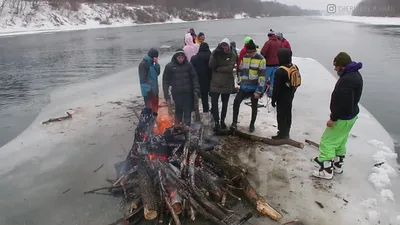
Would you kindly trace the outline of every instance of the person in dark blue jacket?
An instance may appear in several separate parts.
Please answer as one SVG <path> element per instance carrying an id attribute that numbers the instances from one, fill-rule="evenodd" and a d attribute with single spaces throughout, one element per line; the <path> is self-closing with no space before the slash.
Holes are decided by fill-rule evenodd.
<path id="1" fill-rule="evenodd" d="M 158 77 L 160 73 L 160 66 L 158 63 L 158 58 L 159 54 L 157 50 L 152 47 L 148 52 L 148 53 L 143 59 L 138 68 L 139 72 L 140 84 L 142 96 L 144 97 L 144 101 L 146 108 L 150 108 L 155 116 L 157 115 L 158 111 L 159 92 L 158 81 Z"/>

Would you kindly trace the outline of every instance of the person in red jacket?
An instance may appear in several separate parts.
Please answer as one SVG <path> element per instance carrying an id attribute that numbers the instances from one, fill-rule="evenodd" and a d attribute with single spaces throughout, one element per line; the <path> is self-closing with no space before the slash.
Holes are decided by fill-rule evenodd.
<path id="1" fill-rule="evenodd" d="M 261 55 L 263 55 L 266 60 L 266 81 L 269 80 L 269 86 L 267 94 L 271 98 L 272 94 L 274 83 L 274 75 L 279 65 L 278 55 L 277 54 L 280 48 L 282 48 L 282 43 L 278 39 L 275 33 L 271 28 L 268 34 L 268 36 L 269 40 L 265 43 L 261 51 Z"/>
<path id="2" fill-rule="evenodd" d="M 288 42 L 286 38 L 284 38 L 282 33 L 277 33 L 277 35 L 278 39 L 282 42 L 282 46 L 283 48 L 287 48 L 287 49 L 291 50 L 291 46 L 289 42 Z"/>
<path id="3" fill-rule="evenodd" d="M 251 37 L 246 37 L 244 40 L 244 46 L 241 50 L 239 56 L 238 62 L 237 64 L 237 68 L 239 68 L 240 64 L 243 59 L 244 55 L 247 53 L 246 50 L 246 46 L 250 41 L 251 39 L 252 41 Z"/>

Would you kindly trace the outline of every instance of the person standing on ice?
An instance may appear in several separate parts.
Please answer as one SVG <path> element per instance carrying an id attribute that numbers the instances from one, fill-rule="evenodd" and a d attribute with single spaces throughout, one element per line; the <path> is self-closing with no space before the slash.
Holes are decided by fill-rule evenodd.
<path id="1" fill-rule="evenodd" d="M 252 111 L 251 120 L 249 128 L 249 132 L 254 132 L 255 128 L 255 123 L 257 115 L 258 105 L 258 101 L 261 97 L 265 90 L 265 81 L 266 63 L 265 59 L 261 54 L 257 53 L 256 46 L 254 42 L 251 39 L 246 46 L 247 52 L 242 61 L 239 68 L 240 78 L 240 89 L 236 96 L 234 101 L 233 112 L 233 120 L 231 130 L 236 130 L 237 126 L 239 111 L 241 102 L 246 98 L 251 98 L 251 105 Z"/>
<path id="2" fill-rule="evenodd" d="M 204 42 L 200 46 L 199 51 L 196 55 L 191 58 L 191 63 L 194 67 L 197 73 L 199 80 L 201 95 L 202 104 L 203 108 L 203 112 L 209 112 L 209 99 L 208 101 L 211 76 L 212 72 L 210 68 L 209 67 L 209 61 L 211 56 L 211 52 L 208 44 Z"/>
<path id="3" fill-rule="evenodd" d="M 158 82 L 158 77 L 160 73 L 160 66 L 158 63 L 158 59 L 159 53 L 155 48 L 151 48 L 141 62 L 138 67 L 139 78 L 140 80 L 141 93 L 144 99 L 145 106 L 151 109 L 154 115 L 156 116 L 158 112 L 159 91 Z"/>
<path id="4" fill-rule="evenodd" d="M 278 51 L 279 67 L 275 73 L 275 80 L 273 89 L 272 100 L 271 104 L 273 107 L 277 106 L 277 115 L 278 131 L 277 135 L 272 137 L 272 139 L 288 139 L 290 131 L 292 120 L 292 104 L 297 87 L 300 86 L 301 79 L 299 80 L 300 76 L 298 72 L 298 67 L 292 63 L 292 51 L 286 48 L 282 48 Z"/>
<path id="5" fill-rule="evenodd" d="M 269 80 L 270 87 L 267 94 L 268 96 L 272 96 L 272 94 L 274 83 L 274 76 L 279 64 L 279 62 L 277 54 L 279 50 L 282 46 L 282 44 L 278 39 L 275 33 L 271 28 L 268 34 L 268 36 L 269 40 L 265 43 L 261 51 L 261 55 L 263 55 L 266 60 L 266 77 L 267 81 Z"/>
<path id="6" fill-rule="evenodd" d="M 199 84 L 198 77 L 194 68 L 190 62 L 187 59 L 183 50 L 184 49 L 178 49 L 171 59 L 171 62 L 166 65 L 164 70 L 163 77 L 163 86 L 164 98 L 170 105 L 170 100 L 169 89 L 171 86 L 172 97 L 175 103 L 175 123 L 178 124 L 183 122 L 185 125 L 190 126 L 191 124 L 191 112 L 193 111 L 194 103 L 195 96 L 199 96 L 200 90 Z"/>
<path id="7" fill-rule="evenodd" d="M 282 45 L 283 48 L 287 48 L 287 49 L 291 50 L 291 46 L 289 42 L 288 42 L 286 38 L 284 38 L 282 33 L 277 33 L 277 36 L 280 41 L 281 41 Z"/>
<path id="8" fill-rule="evenodd" d="M 200 46 L 201 44 L 205 42 L 205 36 L 203 32 L 200 32 L 196 38 L 195 43 L 196 43 Z"/>
<path id="9" fill-rule="evenodd" d="M 354 62 L 348 54 L 344 52 L 340 52 L 334 59 L 333 64 L 339 77 L 331 96 L 330 109 L 331 113 L 330 118 L 327 123 L 327 127 L 320 141 L 320 156 L 314 159 L 320 166 L 319 171 L 313 171 L 312 175 L 319 178 L 328 179 L 332 179 L 335 172 L 340 175 L 343 171 L 343 164 L 346 153 L 346 146 L 349 134 L 358 117 L 359 109 L 358 104 L 362 95 L 363 85 L 363 79 L 359 71 L 362 67 L 362 62 Z"/>
<path id="10" fill-rule="evenodd" d="M 199 49 L 199 45 L 194 43 L 193 44 L 193 39 L 190 33 L 186 33 L 188 34 L 185 34 L 185 44 L 186 44 L 183 49 L 183 50 L 188 61 L 190 62 L 191 58 L 198 53 Z"/>
<path id="11" fill-rule="evenodd" d="M 212 74 L 210 86 L 210 92 L 212 107 L 212 114 L 214 119 L 215 125 L 215 130 L 218 132 L 220 128 L 225 129 L 227 128 L 225 121 L 230 94 L 234 92 L 235 88 L 233 71 L 236 60 L 236 55 L 230 48 L 230 42 L 228 38 L 224 38 L 218 46 L 212 53 L 210 58 L 209 65 L 212 71 Z M 219 116 L 219 109 L 218 104 L 220 95 L 222 100 L 221 119 Z"/>

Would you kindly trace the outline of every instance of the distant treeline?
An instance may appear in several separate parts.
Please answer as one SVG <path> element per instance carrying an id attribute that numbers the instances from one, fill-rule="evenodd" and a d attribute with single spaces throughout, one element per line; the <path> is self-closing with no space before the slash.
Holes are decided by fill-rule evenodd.
<path id="1" fill-rule="evenodd" d="M 359 3 L 353 11 L 352 14 L 354 16 L 365 16 L 386 17 L 400 17 L 400 0 L 363 0 L 363 1 Z"/>
<path id="2" fill-rule="evenodd" d="M 117 3 L 123 3 L 141 5 L 155 5 L 165 7 L 170 9 L 174 8 L 179 9 L 189 8 L 196 9 L 203 11 L 218 12 L 224 14 L 248 13 L 247 14 L 252 17 L 261 16 L 290 16 L 313 15 L 319 15 L 321 12 L 314 10 L 306 10 L 296 6 L 290 6 L 276 2 L 262 2 L 259 0 L 50 0 L 49 2 L 54 4 L 61 3 L 68 1 L 71 5 L 75 5 L 77 3 L 110 3 L 108 4 Z"/>

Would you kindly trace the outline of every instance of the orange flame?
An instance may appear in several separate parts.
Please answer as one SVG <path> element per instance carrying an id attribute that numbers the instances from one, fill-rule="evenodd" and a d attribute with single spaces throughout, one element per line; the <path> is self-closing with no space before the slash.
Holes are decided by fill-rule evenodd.
<path id="1" fill-rule="evenodd" d="M 169 128 L 173 126 L 173 117 L 170 115 L 169 115 L 168 111 L 163 108 L 158 111 L 158 114 L 155 126 L 153 130 L 154 134 L 159 135 L 163 134 L 167 128 Z"/>

